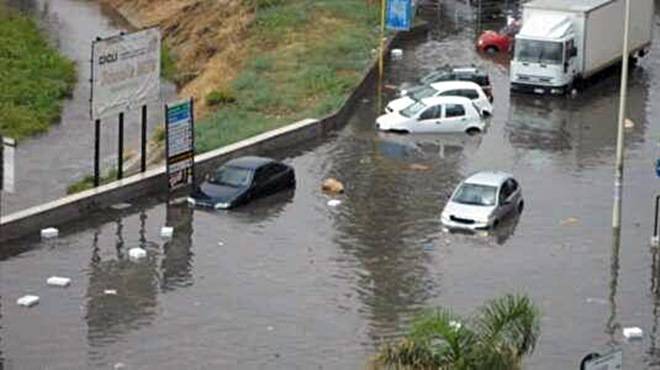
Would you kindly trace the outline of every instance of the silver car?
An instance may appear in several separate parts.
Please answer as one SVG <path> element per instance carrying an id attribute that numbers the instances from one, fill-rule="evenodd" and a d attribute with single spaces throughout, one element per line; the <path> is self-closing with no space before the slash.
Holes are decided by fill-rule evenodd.
<path id="1" fill-rule="evenodd" d="M 520 184 L 510 174 L 502 172 L 479 172 L 465 179 L 456 189 L 448 201 L 441 215 L 441 222 L 447 229 L 462 229 L 483 230 L 497 227 L 504 217 L 513 212 L 522 212 L 524 205 Z"/>

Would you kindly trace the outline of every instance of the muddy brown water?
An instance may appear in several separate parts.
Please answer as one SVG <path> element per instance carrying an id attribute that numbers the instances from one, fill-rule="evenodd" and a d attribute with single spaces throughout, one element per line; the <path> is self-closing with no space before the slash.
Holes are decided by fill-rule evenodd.
<path id="1" fill-rule="evenodd" d="M 89 116 L 91 42 L 97 37 L 106 37 L 133 29 L 110 9 L 102 6 L 96 1 L 76 0 L 3 0 L 10 6 L 33 16 L 55 46 L 67 57 L 76 63 L 78 79 L 71 98 L 64 101 L 61 119 L 45 133 L 19 142 L 15 153 L 15 187 L 17 191 L 13 193 L 3 193 L 1 210 L 4 215 L 65 196 L 67 186 L 93 173 L 94 139 L 94 125 Z M 103 120 L 101 132 L 101 154 L 102 170 L 106 171 L 116 166 L 118 142 L 117 117 Z M 124 139 L 126 149 L 139 154 L 140 126 L 139 112 L 127 112 L 125 119 Z M 149 114 L 148 129 L 150 133 L 162 120 L 163 107 L 152 103 L 148 108 Z M 175 93 L 173 85 L 163 81 L 161 94 L 164 100 L 173 99 Z"/>
<path id="2" fill-rule="evenodd" d="M 611 222 L 618 85 L 616 74 L 602 80 L 575 98 L 548 99 L 534 96 L 509 96 L 506 65 L 475 55 L 466 7 L 446 8 L 428 38 L 404 45 L 404 57 L 388 66 L 388 84 L 398 84 L 440 64 L 473 62 L 489 70 L 494 84 L 495 113 L 482 136 L 393 135 L 374 132 L 375 97 L 365 99 L 346 127 L 325 140 L 279 155 L 297 169 L 298 186 L 295 191 L 268 198 L 232 212 L 195 211 L 182 204 L 167 205 L 161 198 L 147 199 L 124 211 L 109 211 L 63 227 L 60 239 L 48 242 L 28 238 L 1 246 L 0 271 L 0 369 L 108 369 L 120 362 L 130 369 L 232 368 L 252 369 L 361 369 L 380 343 L 403 335 L 412 317 L 423 308 L 442 305 L 467 314 L 485 300 L 509 292 L 528 293 L 542 310 L 542 333 L 535 353 L 525 361 L 525 369 L 576 369 L 585 353 L 623 347 L 626 369 L 660 369 L 657 346 L 659 257 L 650 247 L 653 196 L 660 191 L 653 165 L 659 151 L 660 84 L 659 29 L 655 30 L 654 50 L 632 73 L 629 94 L 630 117 L 637 125 L 627 131 L 622 243 L 618 252 L 611 247 Z M 526 207 L 522 215 L 503 224 L 497 233 L 489 237 L 442 233 L 439 218 L 445 198 L 462 178 L 482 168 L 512 171 L 522 184 Z M 338 207 L 327 207 L 330 197 L 319 192 L 321 181 L 330 175 L 345 181 L 347 190 Z M 628 343 L 622 339 L 621 327 L 639 326 L 645 331 L 644 340 Z M 46 288 L 45 279 L 52 275 L 72 277 L 74 283 L 67 289 Z M 28 292 L 41 296 L 41 303 L 30 310 L 16 306 L 16 299 Z M 142 246 L 148 249 L 149 259 L 135 264 L 127 259 L 128 248 Z M 166 242 L 158 236 L 161 225 L 175 226 L 174 238 Z M 430 171 L 412 171 L 410 164 L 426 164 Z M 105 289 L 116 289 L 117 295 L 104 294 Z"/>

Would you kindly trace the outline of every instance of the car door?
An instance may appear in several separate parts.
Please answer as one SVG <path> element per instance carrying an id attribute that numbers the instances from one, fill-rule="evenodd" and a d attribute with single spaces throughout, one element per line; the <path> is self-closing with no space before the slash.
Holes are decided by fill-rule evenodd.
<path id="1" fill-rule="evenodd" d="M 464 132 L 468 122 L 467 110 L 463 104 L 457 103 L 450 103 L 444 105 L 444 110 L 442 122 L 442 132 Z"/>
<path id="2" fill-rule="evenodd" d="M 416 121 L 413 123 L 412 132 L 442 132 L 442 116 L 443 108 L 441 104 L 435 105 L 428 108 L 421 113 Z"/>
<path id="3" fill-rule="evenodd" d="M 479 110 L 480 115 L 483 111 L 487 111 L 490 113 L 491 108 L 488 99 L 483 92 L 475 89 L 468 88 L 461 90 L 461 95 L 471 100 Z"/>
<path id="4" fill-rule="evenodd" d="M 500 190 L 498 196 L 498 206 L 496 212 L 496 219 L 501 220 L 511 209 L 511 205 L 510 198 L 512 191 L 508 180 L 501 185 Z"/>

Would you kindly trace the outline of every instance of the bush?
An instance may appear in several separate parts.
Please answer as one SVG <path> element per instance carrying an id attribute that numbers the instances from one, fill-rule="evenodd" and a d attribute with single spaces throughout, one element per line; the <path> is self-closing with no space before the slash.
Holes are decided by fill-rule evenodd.
<path id="1" fill-rule="evenodd" d="M 225 90 L 212 90 L 206 97 L 206 104 L 212 107 L 217 106 L 221 104 L 231 104 L 236 101 L 235 97 L 229 92 Z"/>

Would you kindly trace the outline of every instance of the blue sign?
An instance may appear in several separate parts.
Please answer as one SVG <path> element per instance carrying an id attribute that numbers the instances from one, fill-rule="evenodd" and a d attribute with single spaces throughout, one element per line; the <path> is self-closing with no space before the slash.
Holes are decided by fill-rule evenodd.
<path id="1" fill-rule="evenodd" d="M 386 28 L 393 30 L 408 30 L 411 28 L 412 18 L 412 0 L 387 0 L 387 9 Z"/>
<path id="2" fill-rule="evenodd" d="M 659 178 L 660 176 L 660 159 L 657 159 L 656 162 L 655 171 L 656 169 L 656 174 Z"/>

